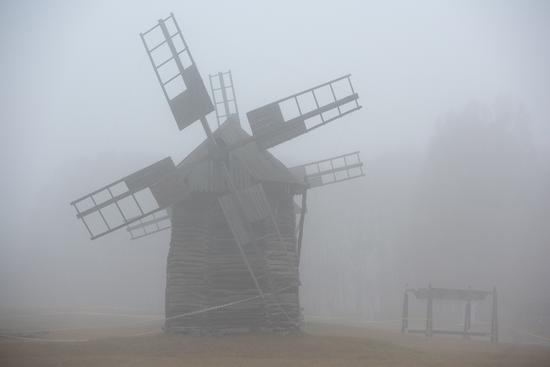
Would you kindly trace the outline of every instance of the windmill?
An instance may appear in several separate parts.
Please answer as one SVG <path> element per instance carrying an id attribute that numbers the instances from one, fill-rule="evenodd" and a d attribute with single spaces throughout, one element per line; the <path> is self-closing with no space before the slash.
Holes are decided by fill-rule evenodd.
<path id="1" fill-rule="evenodd" d="M 168 157 L 79 198 L 71 204 L 93 240 L 125 227 L 134 239 L 171 228 L 170 247 L 167 262 L 166 311 L 165 331 L 214 333 L 245 329 L 295 330 L 300 328 L 301 316 L 298 292 L 299 284 L 299 261 L 306 208 L 307 191 L 312 188 L 364 176 L 359 151 L 288 168 L 273 156 L 268 149 L 304 134 L 361 108 L 349 74 L 260 107 L 247 113 L 252 135 L 241 128 L 231 72 L 210 75 L 211 99 L 173 13 L 140 35 L 164 95 L 180 131 L 199 120 L 206 134 L 206 140 L 177 165 Z M 219 128 L 212 131 L 205 117 L 215 111 Z M 301 197 L 301 207 L 295 204 L 294 197 Z"/>

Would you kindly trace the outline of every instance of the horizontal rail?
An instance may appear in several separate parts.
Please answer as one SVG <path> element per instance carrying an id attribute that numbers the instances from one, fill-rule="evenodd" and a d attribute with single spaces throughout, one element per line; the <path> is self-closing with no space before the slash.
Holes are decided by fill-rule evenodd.
<path id="1" fill-rule="evenodd" d="M 420 333 L 425 334 L 430 332 L 433 334 L 454 335 L 480 336 L 489 336 L 492 334 L 489 332 L 477 332 L 467 331 L 467 332 L 455 330 L 435 330 L 427 331 L 424 329 L 408 329 L 405 331 L 412 333 Z"/>
<path id="2" fill-rule="evenodd" d="M 172 56 L 167 59 L 159 64 L 154 66 L 157 70 L 159 69 L 169 62 L 175 59 L 176 57 L 177 56 L 181 55 L 184 52 L 188 50 L 186 49 L 184 49 L 180 51 L 176 54 L 176 56 Z"/>
<path id="3" fill-rule="evenodd" d="M 170 57 L 164 61 L 154 67 L 157 69 L 161 69 L 160 68 L 165 65 L 169 62 L 175 59 L 175 56 L 172 56 Z"/>
<path id="4" fill-rule="evenodd" d="M 152 31 L 160 25 L 158 22 L 157 24 L 145 31 L 146 32 L 140 33 L 140 35 L 144 36 Z M 170 16 L 169 16 L 160 20 L 165 21 L 166 21 L 174 17 L 172 12 L 171 14 L 170 12 Z"/>
<path id="5" fill-rule="evenodd" d="M 165 40 L 161 42 L 152 48 L 150 50 L 148 47 L 147 51 L 150 53 L 154 52 L 157 49 L 168 42 L 168 41 L 166 38 Z M 171 39 L 180 33 L 177 32 L 169 36 L 169 39 Z"/>
<path id="6" fill-rule="evenodd" d="M 178 72 L 178 73 L 166 81 L 161 84 L 164 86 L 166 85 L 175 79 L 182 74 Z"/>
<path id="7" fill-rule="evenodd" d="M 291 122 L 297 120 L 306 120 L 312 117 L 322 114 L 340 106 L 358 99 L 358 94 L 353 94 L 332 102 L 322 106 L 314 110 L 301 114 L 294 118 L 284 121 L 285 123 Z M 317 126 L 322 125 L 341 117 L 350 112 L 355 110 L 351 110 L 344 113 L 340 113 L 336 116 L 331 119 L 323 121 L 323 122 L 308 129 L 305 131 L 309 131 L 313 129 Z M 284 129 L 287 127 L 283 125 Z"/>
<path id="8" fill-rule="evenodd" d="M 220 102 L 215 102 L 216 105 L 223 104 L 226 102 L 222 101 Z M 235 100 L 233 99 L 228 99 L 227 102 L 235 102 Z"/>
<path id="9" fill-rule="evenodd" d="M 219 74 L 224 75 L 228 75 L 232 72 L 230 71 L 226 71 L 228 72 L 220 72 Z M 210 79 L 211 78 L 218 77 L 218 74 L 218 73 L 214 74 L 209 74 Z"/>
<path id="10" fill-rule="evenodd" d="M 224 88 L 219 87 L 221 88 L 213 88 L 210 90 L 214 91 L 226 89 L 228 89 L 232 88 L 232 85 L 230 84 L 227 86 L 222 87 Z"/>
<path id="11" fill-rule="evenodd" d="M 342 117 L 350 113 L 358 110 L 362 108 L 362 106 L 359 106 L 340 114 L 337 116 L 331 118 L 321 123 L 311 127 L 312 128 L 307 129 L 307 132 L 311 131 L 315 129 L 325 125 L 332 121 Z"/>

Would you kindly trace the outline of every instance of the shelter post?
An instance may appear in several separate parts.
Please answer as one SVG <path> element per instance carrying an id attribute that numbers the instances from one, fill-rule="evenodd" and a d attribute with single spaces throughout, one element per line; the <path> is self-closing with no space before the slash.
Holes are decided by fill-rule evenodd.
<path id="1" fill-rule="evenodd" d="M 428 289 L 427 308 L 426 329 L 426 336 L 431 337 L 432 337 L 433 325 L 433 296 L 431 283 L 430 282 Z"/>
<path id="2" fill-rule="evenodd" d="M 403 301 L 402 316 L 402 327 L 401 332 L 405 332 L 408 328 L 408 294 L 407 289 L 405 289 Z"/>
<path id="3" fill-rule="evenodd" d="M 491 331 L 491 342 L 497 343 L 498 341 L 498 298 L 497 294 L 496 285 L 493 289 L 492 296 L 492 310 Z"/>

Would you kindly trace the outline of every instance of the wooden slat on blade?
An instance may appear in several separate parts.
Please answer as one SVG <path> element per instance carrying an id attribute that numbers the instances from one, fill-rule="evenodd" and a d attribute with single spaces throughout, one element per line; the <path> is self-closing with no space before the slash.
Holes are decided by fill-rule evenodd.
<path id="1" fill-rule="evenodd" d="M 428 299 L 431 290 L 431 294 L 434 299 L 459 300 L 482 300 L 492 292 L 482 290 L 466 289 L 456 289 L 434 288 L 420 288 L 412 290 L 416 298 L 421 299 Z"/>
<path id="2" fill-rule="evenodd" d="M 170 157 L 167 157 L 162 160 L 155 163 L 130 175 L 123 179 L 130 191 L 137 191 L 152 185 L 162 177 L 174 171 L 175 171 L 175 165 Z"/>
<path id="3" fill-rule="evenodd" d="M 132 195 L 139 191 L 148 187 L 169 173 L 175 171 L 175 166 L 172 158 L 168 157 L 112 183 L 76 200 L 71 203 L 77 210 L 77 218 L 81 218 L 106 207 Z M 85 210 L 79 210 L 78 205 L 83 202 L 92 198 L 99 193 L 104 193 L 110 196 L 110 199 L 102 201 L 96 204 Z M 113 194 L 113 189 L 122 183 L 125 183 L 127 189 L 118 195 Z"/>
<path id="4" fill-rule="evenodd" d="M 156 32 L 158 37 L 163 41 L 154 45 L 149 45 L 146 40 L 145 33 L 141 34 L 142 41 L 161 87 L 175 119 L 179 129 L 182 130 L 194 122 L 204 117 L 215 109 L 211 101 L 203 81 L 197 68 L 192 55 L 175 18 L 171 14 L 168 18 L 159 20 L 158 25 L 152 28 L 147 32 Z M 154 58 L 153 53 L 160 45 L 166 45 L 169 57 L 161 60 Z M 164 21 L 171 18 L 176 29 L 175 33 L 171 34 Z M 166 75 L 158 70 L 168 70 L 173 69 L 177 70 L 177 74 Z"/>
<path id="5" fill-rule="evenodd" d="M 181 130 L 213 111 L 214 107 L 211 101 L 206 88 L 198 71 L 195 65 L 191 65 L 182 72 L 183 79 L 187 88 L 184 92 L 169 100 L 169 104 L 180 130 Z"/>
<path id="6" fill-rule="evenodd" d="M 129 175 L 106 186 L 76 200 L 71 203 L 77 210 L 77 218 L 81 218 L 117 202 L 132 195 L 141 190 L 153 185 L 164 177 L 167 177 L 171 173 L 175 173 L 175 166 L 171 158 L 168 157 L 147 167 Z M 78 204 L 83 201 L 86 200 L 103 191 L 109 192 L 111 198 L 87 209 L 82 211 L 78 210 Z M 124 183 L 128 190 L 113 196 L 110 189 L 115 187 L 121 183 Z M 161 192 L 157 192 L 159 197 L 166 196 Z"/>
<path id="7" fill-rule="evenodd" d="M 167 157 L 151 165 L 137 171 L 125 177 L 94 191 L 79 198 L 71 202 L 71 205 L 75 205 L 84 200 L 109 188 L 112 188 L 122 182 L 125 183 L 130 191 L 137 191 L 146 187 L 155 182 L 158 178 L 176 169 L 171 157 Z M 126 193 L 122 193 L 122 194 L 126 195 Z M 120 196 L 119 194 L 114 196 Z"/>
<path id="8" fill-rule="evenodd" d="M 262 127 L 252 128 L 253 124 L 249 116 L 250 125 L 253 130 L 254 136 L 258 137 L 258 144 L 265 148 L 269 148 L 299 136 L 313 129 L 323 125 L 347 114 L 349 112 L 343 113 L 339 112 L 335 117 L 321 122 L 314 126 L 306 127 L 306 120 L 342 106 L 350 102 L 357 100 L 358 95 L 354 94 L 326 105 L 287 121 L 278 118 L 277 114 L 262 116 L 262 120 L 256 122 L 262 124 Z"/>
<path id="9" fill-rule="evenodd" d="M 181 184 L 180 178 L 170 157 L 156 163 L 136 172 L 101 189 L 95 191 L 72 203 L 77 211 L 77 217 L 83 221 L 92 239 L 100 237 L 131 224 L 163 209 L 176 202 L 187 194 L 187 188 Z M 79 210 L 79 204 L 86 200 L 90 201 L 94 204 L 85 210 Z M 104 225 L 97 225 L 97 218 L 101 218 Z M 94 199 L 98 196 L 102 197 L 102 202 Z"/>
<path id="10" fill-rule="evenodd" d="M 359 95 L 353 91 L 349 74 L 277 101 L 248 112 L 247 116 L 256 142 L 262 147 L 267 149 L 292 139 L 361 108 L 358 102 Z M 297 115 L 290 115 L 284 116 L 282 106 L 290 104 L 297 107 Z M 343 82 L 347 88 L 343 96 L 337 96 L 332 85 Z M 326 92 L 327 87 L 331 92 L 329 98 L 320 102 L 316 93 Z M 308 99 L 314 102 L 314 106 L 308 105 L 303 101 Z"/>
<path id="11" fill-rule="evenodd" d="M 284 120 L 281 109 L 278 103 L 276 102 L 262 107 L 258 108 L 247 113 L 247 117 L 251 126 L 252 131 L 254 135 L 261 134 L 265 130 L 273 130 L 273 127 L 270 126 L 274 124 L 282 123 Z"/>
<path id="12" fill-rule="evenodd" d="M 130 231 L 136 230 L 152 224 L 156 224 L 165 220 L 169 220 L 170 216 L 167 214 L 162 214 L 159 216 L 156 215 L 162 212 L 158 212 L 156 213 L 142 218 L 142 220 L 134 224 L 127 226 L 127 230 Z"/>
<path id="13" fill-rule="evenodd" d="M 364 176 L 363 167 L 363 163 L 361 162 L 359 153 L 358 151 L 326 159 L 308 163 L 298 166 L 289 169 L 295 176 L 304 180 L 310 188 L 317 187 L 353 179 Z"/>
<path id="14" fill-rule="evenodd" d="M 268 131 L 262 134 L 260 139 L 258 139 L 258 144 L 265 149 L 270 148 L 304 134 L 308 131 L 305 123 L 303 119 L 295 119 L 288 122 L 282 122 L 277 130 L 273 131 Z"/>
<path id="15" fill-rule="evenodd" d="M 126 228 L 129 233 L 132 240 L 142 238 L 171 228 L 169 210 L 163 210 L 156 213 L 147 216 L 138 221 L 133 224 L 126 227 Z"/>

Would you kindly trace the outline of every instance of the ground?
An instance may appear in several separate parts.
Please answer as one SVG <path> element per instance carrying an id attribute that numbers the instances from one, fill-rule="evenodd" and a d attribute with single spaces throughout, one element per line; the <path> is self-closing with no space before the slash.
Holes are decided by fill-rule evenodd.
<path id="1" fill-rule="evenodd" d="M 534 366 L 550 366 L 550 347 L 509 344 L 505 343 L 493 344 L 486 341 L 444 337 L 429 339 L 419 335 L 401 334 L 397 331 L 360 327 L 339 326 L 322 324 L 308 324 L 303 335 L 284 336 L 280 335 L 257 334 L 217 337 L 196 337 L 169 335 L 153 330 L 142 336 L 114 337 L 96 335 L 85 341 L 80 341 L 73 335 L 62 335 L 71 341 L 62 341 L 58 335 L 49 335 L 39 342 L 26 340 L 0 339 L 0 367 L 20 366 L 74 366 L 78 367 L 115 366 L 179 366 L 368 366 Z"/>

